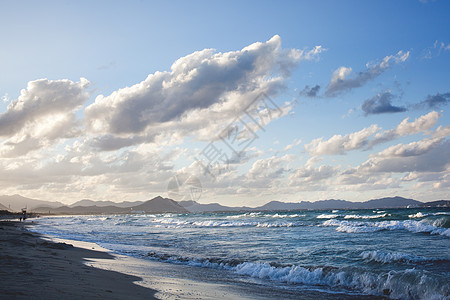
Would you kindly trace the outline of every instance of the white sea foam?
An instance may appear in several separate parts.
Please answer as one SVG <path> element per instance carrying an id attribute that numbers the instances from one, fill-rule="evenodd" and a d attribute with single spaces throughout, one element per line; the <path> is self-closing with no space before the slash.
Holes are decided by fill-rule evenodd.
<path id="1" fill-rule="evenodd" d="M 247 213 L 236 215 L 226 216 L 227 219 L 231 219 L 244 218 L 250 218 L 259 217 L 261 214 L 261 212 L 250 212 L 252 213 Z"/>
<path id="2" fill-rule="evenodd" d="M 335 229 L 339 232 L 352 233 L 369 233 L 383 230 L 382 228 L 366 226 L 355 226 L 341 225 Z"/>
<path id="3" fill-rule="evenodd" d="M 249 222 L 237 221 L 231 222 L 227 221 L 211 220 L 208 220 L 204 221 L 200 221 L 192 222 L 192 225 L 196 227 L 233 227 L 250 226 L 254 226 L 256 222 Z"/>
<path id="4" fill-rule="evenodd" d="M 297 224 L 291 222 L 287 223 L 283 223 L 285 222 L 281 223 L 259 223 L 255 226 L 260 227 L 269 227 L 267 228 L 274 227 L 293 227 L 297 225 Z"/>
<path id="5" fill-rule="evenodd" d="M 428 215 L 429 214 L 424 214 L 421 212 L 417 212 L 419 213 L 413 214 L 408 215 L 409 218 L 422 218 Z"/>
<path id="6" fill-rule="evenodd" d="M 337 226 L 336 231 L 342 232 L 353 233 L 362 233 L 373 232 L 383 230 L 407 230 L 414 233 L 429 233 L 433 235 L 437 234 L 446 236 L 450 238 L 450 229 L 439 227 L 426 223 L 423 221 L 406 220 L 402 221 L 391 221 L 369 222 L 357 222 L 341 220 L 327 220 L 322 223 L 323 226 Z"/>
<path id="7" fill-rule="evenodd" d="M 450 212 L 435 212 L 437 213 L 433 213 L 433 215 L 450 215 Z"/>
<path id="8" fill-rule="evenodd" d="M 400 261 L 413 262 L 417 262 L 430 260 L 423 257 L 413 255 L 405 253 L 399 252 L 390 252 L 379 250 L 375 250 L 373 251 L 365 251 L 361 253 L 361 257 L 366 260 L 370 261 L 374 261 L 386 264 L 387 263 Z"/>
<path id="9" fill-rule="evenodd" d="M 291 222 L 283 222 L 275 221 L 271 222 L 255 221 L 249 221 L 241 220 L 243 221 L 223 220 L 214 220 L 192 221 L 179 220 L 170 218 L 167 219 L 163 218 L 158 218 L 151 221 L 154 227 L 161 228 L 181 228 L 188 227 L 186 228 L 199 227 L 253 227 L 268 227 L 266 228 L 275 227 L 290 227 L 301 226 L 303 223 Z"/>
<path id="10" fill-rule="evenodd" d="M 289 215 L 281 214 L 280 214 L 276 213 L 278 214 L 270 215 L 270 217 L 275 218 L 289 218 L 304 217 L 307 215 L 303 214 L 301 215 L 297 214 Z"/>
<path id="11" fill-rule="evenodd" d="M 350 215 L 346 215 L 345 214 L 344 219 L 370 219 L 383 218 L 387 216 L 387 215 L 385 212 L 384 214 L 372 215 L 356 215 L 354 214 Z"/>
<path id="12" fill-rule="evenodd" d="M 445 299 L 449 287 L 429 277 L 421 271 L 413 269 L 408 269 L 404 271 L 391 271 L 387 273 L 378 274 L 367 272 L 362 273 L 332 269 L 316 268 L 311 269 L 300 266 L 275 267 L 267 263 L 254 263 L 246 262 L 236 266 L 232 270 L 238 274 L 245 275 L 262 279 L 266 279 L 296 284 L 327 286 L 361 291 L 363 293 L 374 295 L 383 295 L 386 291 L 389 292 L 391 298 L 406 299 Z"/>
<path id="13" fill-rule="evenodd" d="M 339 217 L 339 215 L 335 214 L 322 214 L 316 217 L 319 219 L 331 219 Z"/>
<path id="14" fill-rule="evenodd" d="M 406 299 L 445 299 L 445 296 L 448 292 L 448 287 L 434 279 L 428 276 L 422 271 L 411 269 L 407 269 L 403 271 L 391 271 L 379 274 L 348 269 L 344 270 L 330 267 L 309 268 L 297 265 L 293 265 L 284 267 L 277 267 L 268 263 L 250 262 L 244 262 L 236 264 L 232 264 L 222 261 L 213 261 L 206 259 L 191 259 L 162 255 L 156 255 L 152 254 L 151 256 L 169 262 L 199 267 L 219 269 L 225 269 L 239 274 L 261 279 L 283 282 L 291 284 L 299 284 L 313 286 L 326 286 L 343 291 L 347 290 L 358 291 L 363 294 L 376 295 L 382 296 L 387 290 L 391 298 Z"/>

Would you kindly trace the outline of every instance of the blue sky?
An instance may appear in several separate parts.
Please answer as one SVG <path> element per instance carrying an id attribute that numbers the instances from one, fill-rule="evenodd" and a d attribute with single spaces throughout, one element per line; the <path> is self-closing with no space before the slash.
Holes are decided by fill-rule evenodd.
<path id="1" fill-rule="evenodd" d="M 201 203 L 218 202 L 229 205 L 259 205 L 271 200 L 294 201 L 339 198 L 359 202 L 376 197 L 398 195 L 425 201 L 449 198 L 449 135 L 450 66 L 450 2 L 430 1 L 196 1 L 0 1 L 0 68 L 0 185 L 6 194 L 16 193 L 35 198 L 71 202 L 84 198 L 99 200 L 145 200 L 157 195 L 168 196 L 167 184 L 178 174 L 190 174 L 202 183 Z M 196 162 L 209 144 L 220 145 L 219 133 L 245 114 L 243 108 L 262 93 L 273 99 L 282 112 L 259 128 L 251 127 L 258 137 L 235 157 L 228 156 L 228 163 L 212 170 L 213 177 Z M 191 197 L 187 188 L 177 196 Z"/>

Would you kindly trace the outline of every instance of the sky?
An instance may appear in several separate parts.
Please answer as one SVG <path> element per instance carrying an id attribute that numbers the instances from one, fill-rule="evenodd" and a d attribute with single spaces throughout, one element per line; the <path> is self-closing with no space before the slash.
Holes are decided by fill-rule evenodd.
<path id="1" fill-rule="evenodd" d="M 360 201 L 395 195 L 422 201 L 449 199 L 450 172 L 450 34 L 449 1 L 175 1 L 0 1 L 0 187 L 3 194 L 17 194 L 37 199 L 70 203 L 83 199 L 119 201 L 147 200 L 157 196 L 234 206 L 258 206 L 272 200 L 291 202 L 337 199 Z"/>

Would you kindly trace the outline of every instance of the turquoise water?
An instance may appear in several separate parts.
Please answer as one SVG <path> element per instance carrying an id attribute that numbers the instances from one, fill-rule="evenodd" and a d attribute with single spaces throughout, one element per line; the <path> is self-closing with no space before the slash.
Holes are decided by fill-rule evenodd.
<path id="1" fill-rule="evenodd" d="M 427 209 L 354 210 L 267 212 L 245 213 L 157 214 L 86 216 L 62 216 L 41 218 L 36 221 L 35 231 L 64 238 L 94 242 L 117 253 L 175 264 L 188 265 L 199 268 L 211 268 L 235 274 L 237 278 L 253 278 L 268 286 L 296 291 L 315 289 L 331 295 L 370 295 L 404 299 L 450 299 L 450 210 L 445 208 Z"/>

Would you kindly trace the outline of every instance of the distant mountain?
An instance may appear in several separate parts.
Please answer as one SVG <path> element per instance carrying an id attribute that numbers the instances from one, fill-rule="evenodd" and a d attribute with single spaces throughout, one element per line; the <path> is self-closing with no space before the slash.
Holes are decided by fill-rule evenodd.
<path id="1" fill-rule="evenodd" d="M 262 211 L 281 210 L 294 210 L 307 209 L 303 207 L 301 203 L 289 203 L 277 201 L 272 201 L 270 202 L 265 204 L 265 205 L 258 207 L 257 206 L 254 210 Z"/>
<path id="2" fill-rule="evenodd" d="M 34 209 L 33 212 L 38 213 L 62 214 L 114 214 L 129 213 L 131 209 L 117 207 L 113 206 L 105 206 L 101 207 L 93 205 L 95 206 L 77 206 L 73 207 L 65 206 L 55 208 L 47 207 L 39 207 Z"/>
<path id="3" fill-rule="evenodd" d="M 396 196 L 397 197 L 389 197 L 377 199 L 370 200 L 365 202 L 362 202 L 360 208 L 368 209 L 383 208 L 390 208 L 413 207 L 417 207 L 423 204 L 423 202 Z"/>
<path id="4" fill-rule="evenodd" d="M 139 205 L 132 207 L 132 210 L 136 212 L 138 211 L 154 213 L 188 213 L 189 211 L 175 201 L 171 199 L 165 198 L 158 196 Z"/>
<path id="5" fill-rule="evenodd" d="M 450 200 L 438 200 L 436 201 L 435 201 L 423 203 L 419 206 L 424 207 L 450 207 Z"/>
<path id="6" fill-rule="evenodd" d="M 210 204 L 200 204 L 194 201 L 180 201 L 179 204 L 191 212 L 229 211 L 268 211 L 291 210 L 314 210 L 337 209 L 364 209 L 387 208 L 416 207 L 421 205 L 424 203 L 414 200 L 401 197 L 388 197 L 386 198 L 374 199 L 364 202 L 354 202 L 343 200 L 332 199 L 315 201 L 316 202 L 302 201 L 297 203 L 291 202 L 272 201 L 261 206 L 253 208 L 245 207 L 227 207 L 216 203 Z"/>
<path id="7" fill-rule="evenodd" d="M 52 207 L 58 207 L 63 205 L 63 204 L 59 202 L 55 202 L 39 200 L 24 197 L 16 194 L 17 195 L 6 195 L 0 196 L 0 203 L 7 207 L 10 205 L 11 209 L 15 211 L 19 211 L 23 208 L 27 208 L 28 210 L 32 210 L 37 207 L 43 206 Z"/>
<path id="8" fill-rule="evenodd" d="M 107 201 L 96 201 L 88 199 L 84 199 L 79 201 L 78 201 L 68 206 L 70 207 L 83 206 L 96 206 L 100 207 L 113 206 L 125 208 L 127 208 L 139 205 L 145 202 L 141 201 L 132 201 L 134 202 L 127 201 L 116 203 L 117 202 Z"/>
<path id="9" fill-rule="evenodd" d="M 396 196 L 369 200 L 364 202 L 354 202 L 343 200 L 330 199 L 313 202 L 305 201 L 294 203 L 290 202 L 272 201 L 256 208 L 242 207 L 228 207 L 217 203 L 203 204 L 193 201 L 183 201 L 177 202 L 173 200 L 159 196 L 147 201 L 126 202 L 116 203 L 109 201 L 96 201 L 84 199 L 67 206 L 59 202 L 52 202 L 32 199 L 16 195 L 11 196 L 0 196 L 0 210 L 7 208 L 11 203 L 11 209 L 19 212 L 21 208 L 28 207 L 28 210 L 40 213 L 69 214 L 110 214 L 133 213 L 184 213 L 242 211 L 267 211 L 290 210 L 314 210 L 337 209 L 365 209 L 388 208 L 417 207 L 450 207 L 450 200 L 442 200 L 424 203 L 419 201 Z"/>
<path id="10" fill-rule="evenodd" d="M 35 209 L 34 211 L 40 213 L 63 214 L 110 214 L 133 213 L 138 213 L 142 212 L 147 213 L 185 213 L 190 212 L 176 202 L 176 201 L 158 196 L 145 202 L 139 201 L 141 204 L 130 207 L 120 207 L 112 205 L 104 206 L 90 205 L 92 206 L 63 206 L 55 208 L 47 207 L 40 207 Z M 81 203 L 90 203 L 91 199 Z"/>
<path id="11" fill-rule="evenodd" d="M 341 209 L 350 208 L 355 205 L 355 202 L 350 202 L 350 201 L 330 199 L 331 200 L 321 200 L 314 202 L 304 201 L 297 203 L 289 203 L 277 201 L 272 201 L 262 206 L 255 208 L 255 210 L 267 211 L 268 210 L 305 210 L 328 209 Z"/>
<path id="12" fill-rule="evenodd" d="M 221 205 L 217 203 L 201 204 L 197 202 L 191 200 L 189 201 L 179 201 L 178 203 L 190 212 L 196 213 L 199 212 L 221 212 L 236 211 L 247 210 L 251 210 L 251 208 L 245 207 L 230 207 Z"/>
<path id="13" fill-rule="evenodd" d="M 419 206 L 423 203 L 412 199 L 408 199 L 401 197 L 388 197 L 386 198 L 374 199 L 364 202 L 354 202 L 343 200 L 337 200 L 333 199 L 327 200 L 322 200 L 314 202 L 304 201 L 297 203 L 288 203 L 276 201 L 272 201 L 260 207 L 255 208 L 254 210 L 302 210 L 306 209 L 310 210 L 331 209 L 364 209 L 387 208 L 415 207 Z"/>
<path id="14" fill-rule="evenodd" d="M 0 205 L 0 211 L 12 211 L 12 210 L 5 206 L 1 204 Z"/>

